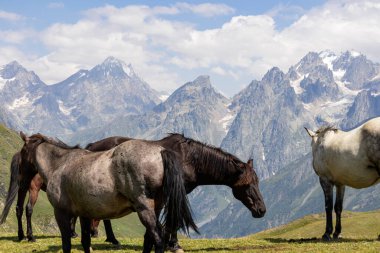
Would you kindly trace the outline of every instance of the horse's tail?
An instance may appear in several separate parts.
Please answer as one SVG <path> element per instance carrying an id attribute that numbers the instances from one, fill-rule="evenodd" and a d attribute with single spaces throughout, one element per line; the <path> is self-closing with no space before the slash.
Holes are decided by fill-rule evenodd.
<path id="1" fill-rule="evenodd" d="M 164 169 L 163 190 L 164 202 L 163 225 L 172 232 L 177 232 L 178 229 L 180 229 L 187 234 L 189 234 L 189 227 L 190 227 L 199 234 L 198 229 L 192 217 L 192 214 L 186 191 L 179 160 L 174 152 L 167 150 L 163 150 L 161 153 L 163 161 Z"/>
<path id="2" fill-rule="evenodd" d="M 10 170 L 11 168 L 11 175 L 9 187 L 6 200 L 4 207 L 4 208 L 0 217 L 0 224 L 2 224 L 5 222 L 11 206 L 17 194 L 19 187 L 18 177 L 19 175 L 19 168 L 21 160 L 21 156 L 20 152 L 18 152 L 13 156 L 12 160 Z"/>

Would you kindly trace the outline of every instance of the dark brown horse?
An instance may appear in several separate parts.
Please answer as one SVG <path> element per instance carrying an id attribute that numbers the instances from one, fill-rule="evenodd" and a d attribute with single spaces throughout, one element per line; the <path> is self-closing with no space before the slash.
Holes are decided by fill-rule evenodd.
<path id="1" fill-rule="evenodd" d="M 46 187 L 43 183 L 43 181 L 39 174 L 35 174 L 28 168 L 20 166 L 21 159 L 19 151 L 12 157 L 11 168 L 11 178 L 5 205 L 2 213 L 0 217 L 0 225 L 5 222 L 11 206 L 17 194 L 18 198 L 16 208 L 16 215 L 18 223 L 18 235 L 19 241 L 23 240 L 25 236 L 22 223 L 23 207 L 27 192 L 29 192 L 29 198 L 26 205 L 27 237 L 28 241 L 34 242 L 35 238 L 33 234 L 31 219 L 33 213 L 33 209 L 37 201 L 40 190 L 46 191 Z M 104 139 L 98 142 L 90 143 L 86 146 L 86 149 L 93 152 L 100 151 L 104 151 L 112 148 L 123 142 L 130 140 L 130 138 L 114 136 L 116 137 Z M 113 232 L 110 220 L 104 220 L 104 225 L 106 233 L 106 242 L 110 242 L 115 245 L 119 244 Z M 95 238 L 98 234 L 99 220 L 93 220 L 91 224 L 91 235 Z M 75 230 L 76 217 L 71 221 L 72 236 L 73 238 L 77 237 Z"/>
<path id="2" fill-rule="evenodd" d="M 187 194 L 200 185 L 226 185 L 232 188 L 234 196 L 242 202 L 252 213 L 254 217 L 261 217 L 266 213 L 265 205 L 258 187 L 259 181 L 252 165 L 252 160 L 249 160 L 248 163 L 244 163 L 234 156 L 218 148 L 213 147 L 183 136 L 179 134 L 172 134 L 161 140 L 153 142 L 167 149 L 173 150 L 180 155 L 183 166 L 182 167 Z M 112 145 L 116 146 L 125 141 L 131 140 L 130 138 L 110 137 L 94 143 L 99 149 L 107 149 L 112 147 Z M 176 232 L 173 233 L 166 233 L 165 238 L 168 250 L 180 252 L 181 248 L 178 243 L 177 234 Z"/>
<path id="3" fill-rule="evenodd" d="M 21 166 L 26 166 L 40 175 L 47 187 L 46 191 L 49 201 L 53 205 L 56 219 L 61 232 L 63 253 L 70 252 L 71 248 L 70 227 L 70 219 L 75 216 L 79 216 L 81 221 L 82 243 L 85 252 L 90 252 L 90 219 L 120 218 L 136 210 L 142 223 L 146 228 L 143 252 L 150 252 L 154 245 L 156 253 L 163 253 L 164 242 L 161 231 L 161 225 L 158 219 L 159 214 L 164 206 L 163 223 L 165 228 L 172 233 L 180 228 L 188 234 L 189 228 L 198 229 L 192 219 L 184 185 L 180 161 L 175 152 L 166 149 L 152 142 L 140 140 L 132 140 L 124 143 L 110 150 L 101 152 L 92 152 L 74 147 L 70 147 L 62 143 L 40 134 L 33 135 L 28 137 L 21 133 L 24 144 L 21 150 Z"/>

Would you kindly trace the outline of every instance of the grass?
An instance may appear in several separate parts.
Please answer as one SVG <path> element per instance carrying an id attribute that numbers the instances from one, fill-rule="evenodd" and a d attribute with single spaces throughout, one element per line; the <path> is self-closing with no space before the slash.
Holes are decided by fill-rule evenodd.
<path id="1" fill-rule="evenodd" d="M 218 253 L 249 252 L 342 252 L 346 253 L 355 252 L 380 252 L 380 241 L 377 240 L 378 232 L 380 232 L 380 211 L 374 211 L 370 212 L 345 212 L 343 219 L 343 238 L 336 241 L 328 242 L 323 242 L 320 237 L 324 231 L 324 215 L 310 215 L 282 226 L 245 237 L 230 239 L 180 239 L 180 243 L 186 252 L 207 253 L 213 252 Z M 26 241 L 18 242 L 16 234 L 4 233 L 0 232 L 0 252 L 9 253 L 26 252 L 61 252 L 61 241 L 59 235 L 43 235 L 37 236 L 37 242 L 31 243 Z M 118 237 L 122 245 L 117 247 L 104 242 L 105 238 L 101 237 L 92 240 L 92 247 L 95 251 L 100 253 L 107 252 L 142 252 L 142 236 L 136 237 Z M 82 252 L 80 241 L 81 240 L 77 238 L 72 240 L 73 246 L 72 252 Z"/>

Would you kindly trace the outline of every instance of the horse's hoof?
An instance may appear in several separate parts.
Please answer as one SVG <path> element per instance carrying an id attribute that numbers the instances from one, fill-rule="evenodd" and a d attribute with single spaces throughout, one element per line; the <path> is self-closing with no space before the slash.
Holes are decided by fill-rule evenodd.
<path id="1" fill-rule="evenodd" d="M 380 235 L 378 235 L 378 239 L 380 242 Z"/>
<path id="2" fill-rule="evenodd" d="M 72 232 L 71 237 L 72 238 L 77 238 L 78 236 L 79 235 L 75 232 Z"/>
<path id="3" fill-rule="evenodd" d="M 37 240 L 33 237 L 28 237 L 28 242 L 34 242 Z"/>
<path id="4" fill-rule="evenodd" d="M 333 239 L 335 240 L 339 240 L 340 239 L 340 235 L 338 234 L 333 234 Z"/>
<path id="5" fill-rule="evenodd" d="M 328 242 L 326 241 L 331 241 L 331 236 L 327 234 L 325 234 L 322 236 L 322 240 Z"/>
<path id="6" fill-rule="evenodd" d="M 184 253 L 184 250 L 178 245 L 174 245 L 176 246 L 168 246 L 166 249 L 166 251 L 169 251 L 175 253 Z"/>
<path id="7" fill-rule="evenodd" d="M 22 241 L 27 238 L 25 236 L 24 234 L 18 234 L 18 240 L 20 241 Z"/>
<path id="8" fill-rule="evenodd" d="M 98 233 L 92 233 L 91 236 L 93 238 L 98 238 L 99 234 L 98 236 Z"/>
<path id="9" fill-rule="evenodd" d="M 120 244 L 120 243 L 117 239 L 113 238 L 115 239 L 108 239 L 108 237 L 105 241 L 105 242 L 109 242 L 114 245 L 119 246 Z"/>

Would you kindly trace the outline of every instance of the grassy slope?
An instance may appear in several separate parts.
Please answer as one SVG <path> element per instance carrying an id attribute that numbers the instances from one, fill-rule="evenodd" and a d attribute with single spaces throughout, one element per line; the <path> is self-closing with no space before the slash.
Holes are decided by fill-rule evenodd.
<path id="1" fill-rule="evenodd" d="M 325 220 L 323 215 L 311 215 L 292 222 L 286 225 L 246 237 L 233 239 L 181 239 L 180 241 L 186 252 L 216 252 L 220 253 L 243 252 L 346 252 L 380 252 L 380 241 L 376 240 L 377 236 L 380 231 L 380 210 L 377 211 L 360 213 L 346 212 L 343 219 L 343 238 L 338 241 L 325 243 L 319 239 L 324 230 L 324 222 Z M 15 236 L 6 234 L 0 232 L 0 252 L 60 252 L 60 238 L 57 236 L 41 236 L 36 243 L 30 243 L 24 242 L 18 243 Z M 122 247 L 115 247 L 103 242 L 105 238 L 101 237 L 92 241 L 93 249 L 97 252 L 142 252 L 142 237 L 138 238 L 121 238 Z M 80 239 L 73 239 L 73 252 L 81 252 Z"/>
<path id="2" fill-rule="evenodd" d="M 8 189 L 10 174 L 10 170 L 9 172 L 11 157 L 22 147 L 22 141 L 17 133 L 7 128 L 0 124 L 0 209 L 2 212 L 3 205 Z M 35 207 L 32 219 L 34 234 L 36 235 L 44 233 L 53 233 L 57 235 L 58 231 L 53 214 L 53 210 L 47 198 L 45 193 L 41 191 L 39 198 Z M 133 214 L 118 220 L 112 222 L 116 236 L 140 237 L 143 234 L 145 230 L 139 221 L 136 214 Z M 0 234 L 6 233 L 11 235 L 17 233 L 17 222 L 15 214 L 15 206 L 17 199 L 16 199 L 8 215 L 6 223 L 0 226 Z M 104 233 L 103 225 L 99 228 L 100 236 Z M 26 227 L 25 214 L 24 215 L 24 229 L 26 233 Z M 77 228 L 79 228 L 79 224 L 77 224 Z M 26 205 L 27 198 L 25 202 Z"/>

